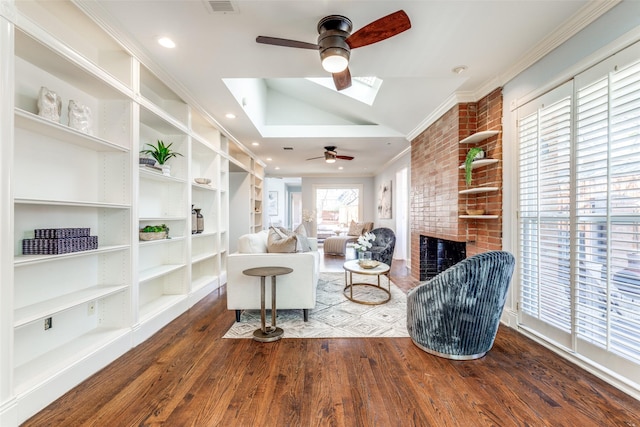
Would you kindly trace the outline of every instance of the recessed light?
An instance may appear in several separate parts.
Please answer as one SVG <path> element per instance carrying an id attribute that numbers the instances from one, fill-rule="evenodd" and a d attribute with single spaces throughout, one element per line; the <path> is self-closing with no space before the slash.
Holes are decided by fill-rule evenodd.
<path id="1" fill-rule="evenodd" d="M 457 66 L 452 69 L 452 72 L 456 74 L 461 74 L 467 71 L 468 67 L 464 65 L 459 65 L 461 66 Z"/>
<path id="2" fill-rule="evenodd" d="M 167 37 L 161 37 L 158 39 L 158 43 L 162 46 L 166 48 L 175 48 L 176 46 L 175 42 L 169 38 Z"/>
<path id="3" fill-rule="evenodd" d="M 272 158 L 268 157 L 267 159 L 266 157 L 266 161 L 272 161 Z"/>
<path id="4" fill-rule="evenodd" d="M 252 142 L 252 146 L 259 146 L 260 145 L 259 142 Z"/>
<path id="5" fill-rule="evenodd" d="M 345 168 L 341 166 L 337 169 L 342 170 Z"/>
<path id="6" fill-rule="evenodd" d="M 281 168 L 277 166 L 276 165 L 275 169 L 278 170 Z"/>
<path id="7" fill-rule="evenodd" d="M 234 119 L 236 118 L 235 114 L 231 113 L 227 113 L 226 115 L 225 113 L 225 117 L 230 119 Z"/>

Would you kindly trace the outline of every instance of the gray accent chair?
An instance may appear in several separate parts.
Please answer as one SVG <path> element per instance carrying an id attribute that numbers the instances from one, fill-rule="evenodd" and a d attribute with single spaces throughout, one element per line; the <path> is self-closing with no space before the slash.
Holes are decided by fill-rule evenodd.
<path id="1" fill-rule="evenodd" d="M 428 281 L 422 283 L 407 294 L 407 326 L 410 337 L 416 346 L 427 352 L 441 357 L 458 360 L 469 360 L 483 357 L 492 347 L 496 336 L 508 289 L 515 266 L 515 258 L 511 253 L 503 251 L 491 251 L 470 257 L 456 264 Z"/>
<path id="2" fill-rule="evenodd" d="M 376 237 L 372 243 L 372 247 L 369 249 L 372 253 L 372 259 L 378 261 L 385 263 L 391 267 L 395 247 L 396 237 L 394 231 L 388 228 L 381 227 L 371 230 L 371 231 Z"/>

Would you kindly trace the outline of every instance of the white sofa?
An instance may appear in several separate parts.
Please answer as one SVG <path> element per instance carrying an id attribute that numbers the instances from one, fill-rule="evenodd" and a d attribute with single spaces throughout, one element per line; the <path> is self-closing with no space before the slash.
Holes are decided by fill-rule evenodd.
<path id="1" fill-rule="evenodd" d="M 260 278 L 243 275 L 243 271 L 250 268 L 272 266 L 290 267 L 294 272 L 276 277 L 276 309 L 303 309 L 304 322 L 308 320 L 308 311 L 316 306 L 316 294 L 320 265 L 320 255 L 317 249 L 317 240 L 313 238 L 307 238 L 312 250 L 308 252 L 282 253 L 267 253 L 267 247 L 268 229 L 258 233 L 241 236 L 238 243 L 238 252 L 229 255 L 227 262 L 227 309 L 236 311 L 236 320 L 240 321 L 241 310 L 254 310 L 260 309 Z M 268 276 L 266 280 L 266 298 L 267 308 L 270 308 L 271 294 L 271 280 Z"/>

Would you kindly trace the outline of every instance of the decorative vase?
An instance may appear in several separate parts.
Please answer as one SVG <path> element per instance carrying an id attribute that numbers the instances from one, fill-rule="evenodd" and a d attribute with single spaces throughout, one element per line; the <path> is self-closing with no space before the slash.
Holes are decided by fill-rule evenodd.
<path id="1" fill-rule="evenodd" d="M 40 90 L 37 102 L 38 111 L 38 115 L 55 122 L 59 122 L 61 113 L 62 105 L 61 97 L 54 91 L 50 90 L 46 87 L 42 86 Z"/>
<path id="2" fill-rule="evenodd" d="M 358 259 L 362 261 L 370 261 L 372 258 L 372 252 L 370 251 L 359 251 L 358 254 Z"/>
<path id="3" fill-rule="evenodd" d="M 162 171 L 162 174 L 166 176 L 170 176 L 170 172 L 171 166 L 167 164 L 162 164 L 160 165 L 159 165 Z"/>
<path id="4" fill-rule="evenodd" d="M 204 218 L 201 212 L 201 209 L 197 208 L 194 210 L 196 211 L 197 223 L 197 228 L 196 233 L 199 234 L 203 232 L 204 230 Z"/>
<path id="5" fill-rule="evenodd" d="M 197 232 L 197 213 L 195 209 L 194 210 L 194 205 L 192 205 L 191 218 L 191 232 L 192 234 L 196 234 Z"/>
<path id="6" fill-rule="evenodd" d="M 78 103 L 73 100 L 70 100 L 68 106 L 68 126 L 79 131 L 84 133 L 91 134 L 92 132 L 92 116 L 90 108 L 88 106 Z"/>

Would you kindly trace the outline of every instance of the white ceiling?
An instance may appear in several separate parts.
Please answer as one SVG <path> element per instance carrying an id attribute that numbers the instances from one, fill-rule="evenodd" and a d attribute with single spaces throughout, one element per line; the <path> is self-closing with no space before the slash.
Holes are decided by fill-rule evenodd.
<path id="1" fill-rule="evenodd" d="M 211 3 L 223 7 L 225 2 L 199 0 L 75 0 L 83 10 L 107 27 L 135 54 L 189 102 L 197 103 L 234 139 L 242 143 L 266 164 L 266 173 L 271 176 L 373 175 L 410 146 L 410 140 L 455 103 L 476 100 L 504 83 L 610 8 L 615 2 L 576 0 L 429 0 L 425 1 L 337 0 L 231 0 L 232 13 L 212 13 Z M 316 51 L 259 44 L 254 41 L 258 34 L 316 43 L 318 21 L 329 14 L 341 14 L 351 19 L 355 32 L 366 24 L 402 8 L 411 20 L 412 28 L 387 40 L 352 51 L 350 65 L 351 76 L 376 76 L 383 82 L 372 106 L 305 79 L 331 77 L 321 68 L 319 56 Z M 326 145 L 338 146 L 338 154 L 354 156 L 354 160 L 327 164 L 321 159 L 306 161 L 311 157 L 321 156 Z M 177 43 L 176 49 L 166 49 L 157 44 L 158 36 L 169 36 Z M 463 65 L 467 67 L 467 72 L 456 74 L 451 69 Z M 236 119 L 226 119 L 225 113 L 235 113 Z"/>

